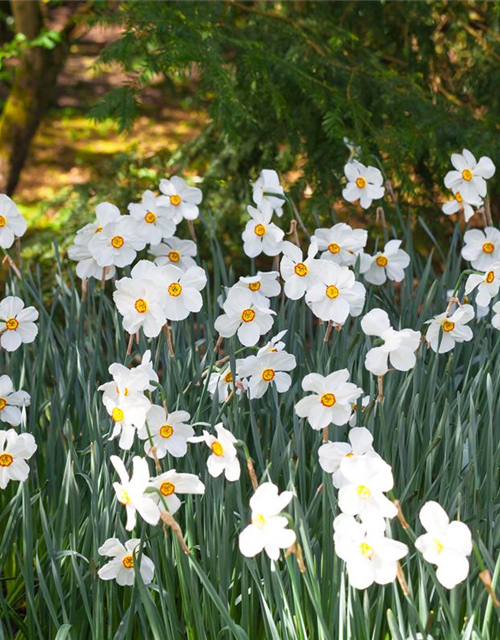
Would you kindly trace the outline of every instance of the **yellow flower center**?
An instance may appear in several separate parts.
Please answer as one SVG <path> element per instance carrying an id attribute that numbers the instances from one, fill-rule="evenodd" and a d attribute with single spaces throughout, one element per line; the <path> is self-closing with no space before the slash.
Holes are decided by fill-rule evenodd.
<path id="1" fill-rule="evenodd" d="M 262 376 L 263 380 L 270 382 L 275 376 L 275 372 L 273 369 L 267 368 L 269 369 L 265 369 L 262 373 Z"/>
<path id="2" fill-rule="evenodd" d="M 490 284 L 491 283 L 493 282 L 495 278 L 495 274 L 493 271 L 489 271 L 487 274 L 486 278 L 486 282 Z"/>
<path id="3" fill-rule="evenodd" d="M 252 524 L 256 526 L 257 528 L 262 529 L 265 525 L 266 521 L 265 517 L 261 514 L 262 513 L 252 514 Z"/>
<path id="4" fill-rule="evenodd" d="M 181 198 L 179 195 L 175 194 L 170 196 L 170 203 L 174 206 L 178 206 L 181 202 Z"/>
<path id="5" fill-rule="evenodd" d="M 454 329 L 455 325 L 455 323 L 453 322 L 448 320 L 444 320 L 442 324 L 443 331 L 448 332 L 452 331 Z"/>
<path id="6" fill-rule="evenodd" d="M 335 405 L 336 403 L 336 399 L 334 394 L 330 393 L 326 393 L 322 395 L 320 400 L 324 407 L 331 407 Z"/>
<path id="7" fill-rule="evenodd" d="M 224 449 L 220 442 L 216 441 L 214 441 L 211 445 L 211 449 L 214 455 L 218 456 L 222 456 L 224 453 Z"/>
<path id="8" fill-rule="evenodd" d="M 134 565 L 134 560 L 132 555 L 126 555 L 122 560 L 122 562 L 123 566 L 127 569 L 133 569 Z"/>
<path id="9" fill-rule="evenodd" d="M 330 299 L 334 299 L 339 296 L 339 291 L 337 287 L 334 285 L 330 285 L 326 287 L 326 296 L 330 298 Z"/>
<path id="10" fill-rule="evenodd" d="M 335 243 L 332 243 L 328 245 L 328 250 L 333 254 L 337 254 L 339 253 L 341 249 L 339 245 Z"/>
<path id="11" fill-rule="evenodd" d="M 173 426 L 166 424 L 160 428 L 159 432 L 161 436 L 161 437 L 166 439 L 171 437 L 174 432 Z"/>
<path id="12" fill-rule="evenodd" d="M 483 251 L 488 254 L 490 254 L 494 251 L 495 247 L 493 243 L 489 242 L 485 242 L 482 247 Z"/>
<path id="13" fill-rule="evenodd" d="M 148 306 L 147 302 L 143 299 L 138 299 L 135 303 L 135 308 L 137 312 L 142 314 L 147 312 L 146 311 L 148 310 Z"/>
<path id="14" fill-rule="evenodd" d="M 6 329 L 9 330 L 16 330 L 19 326 L 19 321 L 15 318 L 11 318 L 6 320 Z"/>
<path id="15" fill-rule="evenodd" d="M 359 485 L 357 488 L 357 492 L 360 498 L 362 499 L 366 499 L 370 497 L 371 496 L 371 492 L 369 488 L 364 485 Z"/>
<path id="16" fill-rule="evenodd" d="M 175 485 L 170 482 L 166 482 L 162 483 L 160 487 L 160 491 L 163 496 L 168 496 L 175 492 Z"/>
<path id="17" fill-rule="evenodd" d="M 433 543 L 434 550 L 438 553 L 440 553 L 444 548 L 444 547 L 441 542 L 437 539 L 433 539 L 432 543 Z"/>
<path id="18" fill-rule="evenodd" d="M 470 181 L 473 177 L 473 173 L 468 169 L 464 169 L 462 172 L 462 178 L 466 181 Z"/>
<path id="19" fill-rule="evenodd" d="M 180 283 L 175 282 L 170 284 L 168 288 L 168 292 L 171 296 L 176 297 L 177 297 L 181 294 L 182 290 L 182 285 L 181 287 Z"/>
<path id="20" fill-rule="evenodd" d="M 13 462 L 13 456 L 5 452 L 0 454 L 0 466 L 2 467 L 6 467 L 10 466 Z"/>
<path id="21" fill-rule="evenodd" d="M 7 401 L 3 398 L 0 398 L 0 411 L 4 409 L 7 405 Z"/>
<path id="22" fill-rule="evenodd" d="M 224 377 L 225 382 L 228 384 L 230 384 L 232 381 L 233 383 L 233 377 L 231 371 L 228 371 Z"/>
<path id="23" fill-rule="evenodd" d="M 153 224 L 156 221 L 157 217 L 153 212 L 149 211 L 148 211 L 145 216 L 144 218 L 145 222 L 149 224 Z"/>
<path id="24" fill-rule="evenodd" d="M 354 456 L 355 455 L 351 452 L 345 455 L 347 456 L 344 457 L 350 458 Z"/>
<path id="25" fill-rule="evenodd" d="M 5 217 L 2 215 L 0 215 L 0 227 L 5 227 L 7 222 Z"/>
<path id="26" fill-rule="evenodd" d="M 368 543 L 364 542 L 360 544 L 360 553 L 365 557 L 370 558 L 372 557 L 374 552 L 372 548 Z"/>
<path id="27" fill-rule="evenodd" d="M 261 237 L 265 234 L 266 230 L 266 229 L 265 225 L 258 223 L 254 228 L 254 232 L 257 236 Z"/>
<path id="28" fill-rule="evenodd" d="M 259 291 L 261 287 L 261 283 L 257 281 L 258 282 L 249 283 L 248 286 L 249 289 L 254 292 Z"/>
<path id="29" fill-rule="evenodd" d="M 103 228 L 102 226 L 98 226 L 95 231 L 94 233 L 96 234 L 102 232 Z"/>
<path id="30" fill-rule="evenodd" d="M 130 497 L 127 491 L 123 487 L 119 487 L 117 491 L 117 498 L 119 502 L 123 505 L 127 505 L 130 501 Z"/>
<path id="31" fill-rule="evenodd" d="M 459 191 L 455 194 L 455 198 L 457 202 L 462 203 L 463 201 L 463 199 Z"/>
<path id="32" fill-rule="evenodd" d="M 241 313 L 241 317 L 244 322 L 250 322 L 254 320 L 255 316 L 256 315 L 254 310 L 252 309 L 246 309 Z"/>
<path id="33" fill-rule="evenodd" d="M 361 176 L 356 179 L 356 186 L 361 189 L 363 189 L 366 185 L 367 184 L 365 179 Z"/>
<path id="34" fill-rule="evenodd" d="M 388 261 L 387 257 L 383 255 L 379 255 L 376 259 L 376 264 L 380 267 L 386 267 L 388 263 Z"/>
<path id="35" fill-rule="evenodd" d="M 180 258 L 180 256 L 179 252 L 173 250 L 169 252 L 168 257 L 170 261 L 175 263 L 179 262 Z"/>
<path id="36" fill-rule="evenodd" d="M 295 272 L 298 276 L 303 277 L 308 274 L 308 267 L 303 263 L 297 263 L 295 267 Z"/>
<path id="37" fill-rule="evenodd" d="M 124 241 L 123 237 L 119 236 L 114 236 L 111 240 L 111 244 L 115 249 L 119 249 L 120 248 L 124 245 Z"/>
<path id="38" fill-rule="evenodd" d="M 117 407 L 115 407 L 112 412 L 111 418 L 112 416 L 113 421 L 117 422 L 121 422 L 124 418 L 125 416 L 124 412 L 121 408 Z"/>

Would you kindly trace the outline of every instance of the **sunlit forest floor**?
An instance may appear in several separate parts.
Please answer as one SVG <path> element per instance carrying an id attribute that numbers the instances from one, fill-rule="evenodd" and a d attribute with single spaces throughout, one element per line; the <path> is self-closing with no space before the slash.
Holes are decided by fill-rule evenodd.
<path id="1" fill-rule="evenodd" d="M 157 84 L 142 95 L 141 111 L 131 131 L 120 133 L 114 122 L 96 122 L 88 117 L 89 110 L 96 101 L 110 89 L 120 86 L 126 79 L 113 68 L 98 68 L 97 59 L 100 52 L 118 33 L 95 27 L 73 46 L 58 87 L 53 106 L 43 122 L 33 143 L 28 161 L 13 198 L 30 220 L 31 233 L 37 229 L 49 230 L 58 227 L 58 206 L 46 208 L 48 203 L 66 188 L 89 181 L 99 175 L 100 167 L 118 153 L 136 152 L 146 159 L 160 152 L 170 154 L 181 144 L 194 138 L 199 132 L 204 114 L 191 109 L 191 93 L 174 94 L 173 89 Z"/>

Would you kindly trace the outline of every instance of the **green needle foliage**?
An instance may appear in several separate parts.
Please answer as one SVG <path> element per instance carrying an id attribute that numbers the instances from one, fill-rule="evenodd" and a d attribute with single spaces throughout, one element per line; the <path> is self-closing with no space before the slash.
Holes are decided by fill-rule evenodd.
<path id="1" fill-rule="evenodd" d="M 277 315 L 272 335 L 287 328 L 287 350 L 298 358 L 291 389 L 280 396 L 271 388 L 262 399 L 249 401 L 244 393 L 221 405 L 207 393 L 209 374 L 222 354 L 232 362 L 245 351 L 234 338 L 224 342 L 223 353 L 215 355 L 213 322 L 219 312 L 216 301 L 222 285 L 235 281 L 219 246 L 211 216 L 205 214 L 200 223 L 214 257 L 201 313 L 172 326 L 175 357 L 170 357 L 164 335 L 147 343 L 142 333 L 129 358 L 126 354 L 128 340 L 110 295 L 112 286 L 91 283 L 84 299 L 71 267 L 57 257 L 52 291 L 43 291 L 37 267 L 11 279 L 7 289 L 40 310 L 39 335 L 35 343 L 10 354 L 0 351 L 1 371 L 11 375 L 16 389 L 27 389 L 33 398 L 22 429 L 34 434 L 38 445 L 26 483 L 11 482 L 0 494 L 0 640 L 116 640 L 205 640 L 226 639 L 327 640 L 334 638 L 368 640 L 432 637 L 436 640 L 494 640 L 500 636 L 500 614 L 477 575 L 488 568 L 496 591 L 500 573 L 499 482 L 500 342 L 488 319 L 473 321 L 474 339 L 441 356 L 421 345 L 415 368 L 408 373 L 390 372 L 384 379 L 384 401 L 376 403 L 377 381 L 363 366 L 371 342 L 360 330 L 360 319 L 353 319 L 324 342 L 326 326 L 316 323 L 303 301 L 272 300 Z M 187 496 L 176 517 L 191 554 L 185 555 L 172 530 L 149 526 L 140 519 L 130 537 L 124 529 L 125 509 L 117 502 L 112 484 L 117 478 L 109 460 L 112 453 L 124 457 L 128 468 L 133 454 L 145 455 L 137 438 L 130 453 L 120 451 L 116 441 L 109 441 L 112 425 L 96 387 L 110 379 L 107 369 L 112 362 L 135 364 L 148 347 L 161 382 L 150 398 L 157 403 L 189 411 L 197 433 L 220 420 L 249 448 L 259 482 L 269 480 L 297 494 L 288 509 L 304 558 L 305 572 L 301 573 L 296 556 L 282 557 L 272 572 L 266 555 L 247 560 L 238 550 L 238 535 L 251 519 L 248 503 L 253 491 L 241 449 L 242 477 L 237 483 L 211 477 L 206 470 L 207 446 L 191 444 L 184 459 L 162 459 L 160 467 L 199 474 L 207 489 L 204 496 Z M 339 511 L 331 479 L 317 464 L 321 435 L 296 416 L 293 405 L 302 397 L 301 380 L 309 372 L 328 373 L 345 367 L 373 401 L 365 411 L 357 410 L 358 423 L 373 432 L 375 449 L 392 466 L 395 482 L 392 498 L 398 499 L 410 528 L 405 530 L 397 519 L 390 523 L 391 536 L 408 544 L 411 552 L 401 563 L 409 591 L 407 595 L 397 583 L 360 592 L 350 588 L 344 566 L 334 552 L 332 522 Z M 409 214 L 396 209 L 386 213 L 390 226 L 412 258 L 402 283 L 367 288 L 366 311 L 377 306 L 387 310 L 394 326 L 424 330 L 424 322 L 447 307 L 446 291 L 453 288 L 464 268 L 459 253 L 461 238 L 457 227 L 448 250 L 427 240 L 444 258 L 441 273 L 434 269 L 431 256 L 423 260 L 413 247 Z M 477 548 L 467 581 L 447 593 L 437 581 L 434 570 L 414 548 L 411 540 L 422 532 L 417 516 L 422 504 L 433 499 L 470 527 Z M 109 536 L 124 539 L 140 537 L 143 551 L 157 567 L 152 585 L 144 586 L 137 570 L 133 588 L 99 580 L 97 570 L 106 562 L 96 551 Z M 348 429 L 330 426 L 330 440 L 346 441 Z M 377 244 L 389 233 L 379 228 Z"/>

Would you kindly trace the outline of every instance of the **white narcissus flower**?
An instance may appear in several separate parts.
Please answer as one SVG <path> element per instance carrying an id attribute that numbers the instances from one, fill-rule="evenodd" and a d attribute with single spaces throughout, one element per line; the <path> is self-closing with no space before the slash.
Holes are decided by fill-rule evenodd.
<path id="1" fill-rule="evenodd" d="M 256 257 L 262 253 L 269 256 L 276 256 L 282 251 L 282 247 L 284 235 L 284 231 L 271 222 L 273 210 L 269 203 L 265 202 L 257 209 L 251 206 L 246 207 L 252 219 L 247 223 L 242 237 L 244 244 L 244 251 L 246 255 L 252 258 Z"/>
<path id="2" fill-rule="evenodd" d="M 161 459 L 165 457 L 168 451 L 175 458 L 186 456 L 187 448 L 187 443 L 188 439 L 194 436 L 194 429 L 187 423 L 190 419 L 190 414 L 185 411 L 174 411 L 168 414 L 162 406 L 156 405 L 152 405 L 146 416 L 146 423 L 138 432 L 138 436 L 145 441 L 144 446 L 145 452 L 148 457 Z"/>
<path id="3" fill-rule="evenodd" d="M 338 223 L 330 228 L 321 228 L 316 230 L 313 237 L 317 240 L 319 250 L 323 252 L 320 257 L 326 260 L 331 260 L 343 266 L 354 266 L 357 257 L 366 246 L 368 236 L 368 232 L 363 229 L 354 229 L 349 225 L 345 223 Z"/>
<path id="4" fill-rule="evenodd" d="M 481 271 L 488 271 L 492 265 L 500 261 L 500 231 L 492 227 L 487 227 L 483 230 L 477 229 L 471 229 L 464 234 L 464 245 L 462 249 L 462 257 L 471 263 L 472 268 Z"/>
<path id="5" fill-rule="evenodd" d="M 285 281 L 284 290 L 285 295 L 290 299 L 295 300 L 302 298 L 305 294 L 309 287 L 317 283 L 316 271 L 321 264 L 315 257 L 318 251 L 317 241 L 313 238 L 308 250 L 307 256 L 304 260 L 303 254 L 299 247 L 287 241 L 283 242 L 283 256 L 281 260 L 280 267 L 281 275 Z"/>
<path id="6" fill-rule="evenodd" d="M 344 172 L 347 178 L 348 182 L 341 195 L 349 202 L 354 202 L 359 200 L 360 204 L 363 209 L 369 208 L 373 201 L 382 198 L 385 192 L 383 184 L 383 176 L 379 169 L 370 166 L 366 166 L 356 160 L 353 160 L 344 166 Z"/>
<path id="7" fill-rule="evenodd" d="M 156 267 L 159 278 L 155 280 L 157 287 L 163 289 L 163 307 L 167 319 L 171 321 L 178 321 L 186 319 L 190 313 L 196 313 L 201 310 L 203 303 L 203 299 L 200 292 L 205 288 L 207 281 L 206 273 L 203 268 L 196 266 L 188 268 L 184 273 L 179 267 L 170 264 L 160 267 Z"/>
<path id="8" fill-rule="evenodd" d="M 239 535 L 239 547 L 242 554 L 247 557 L 253 557 L 264 550 L 270 559 L 274 561 L 278 560 L 281 549 L 287 549 L 295 543 L 296 535 L 294 531 L 288 528 L 288 521 L 286 517 L 280 515 L 283 510 L 291 501 L 294 493 L 286 490 L 279 495 L 277 486 L 269 481 L 259 486 L 250 500 L 250 507 L 252 512 L 251 523 Z"/>
<path id="9" fill-rule="evenodd" d="M 120 435 L 119 447 L 124 450 L 129 450 L 133 443 L 136 430 L 141 429 L 144 425 L 146 420 L 146 416 L 151 404 L 147 397 L 141 393 L 131 393 L 126 396 L 121 396 L 117 398 L 104 395 L 103 400 L 104 405 L 114 424 L 113 431 L 110 440 Z"/>
<path id="10" fill-rule="evenodd" d="M 26 219 L 22 216 L 13 200 L 5 194 L 0 194 L 0 247 L 4 249 L 9 249 L 14 243 L 15 239 L 23 236 L 27 228 Z"/>
<path id="11" fill-rule="evenodd" d="M 465 523 L 457 521 L 450 522 L 449 518 L 444 510 L 437 502 L 429 501 L 424 504 L 419 514 L 420 522 L 427 532 L 416 539 L 415 546 L 423 555 L 425 560 L 437 566 L 436 575 L 441 584 L 447 589 L 451 589 L 466 579 L 469 571 L 469 564 L 467 557 L 472 553 L 472 539 L 470 530 Z"/>
<path id="12" fill-rule="evenodd" d="M 9 296 L 0 301 L 0 343 L 1 347 L 10 352 L 18 349 L 22 343 L 29 344 L 34 341 L 38 333 L 38 328 L 35 323 L 38 319 L 39 315 L 37 310 L 31 306 L 25 308 L 24 302 L 18 297 L 14 296 Z"/>
<path id="13" fill-rule="evenodd" d="M 3 374 L 0 378 L 0 421 L 6 422 L 15 427 L 20 425 L 22 418 L 20 407 L 25 407 L 29 406 L 31 398 L 27 392 L 23 391 L 15 391 L 10 377 Z"/>
<path id="14" fill-rule="evenodd" d="M 256 205 L 260 207 L 264 203 L 269 204 L 278 217 L 282 217 L 283 211 L 284 197 L 278 196 L 284 196 L 284 192 L 283 188 L 280 184 L 278 175 L 276 171 L 263 169 L 253 186 L 253 199 Z M 275 196 L 270 194 L 278 194 Z"/>
<path id="15" fill-rule="evenodd" d="M 469 303 L 460 307 L 448 317 L 445 312 L 435 316 L 430 320 L 425 323 L 429 325 L 426 335 L 426 339 L 435 353 L 446 353 L 453 349 L 456 343 L 467 342 L 473 338 L 473 333 L 470 327 L 466 326 L 468 322 L 474 318 L 474 309 Z"/>
<path id="16" fill-rule="evenodd" d="M 233 375 L 229 365 L 219 372 L 213 372 L 210 376 L 208 386 L 208 390 L 211 396 L 213 397 L 218 394 L 219 403 L 226 401 L 233 389 Z M 239 380 L 237 377 L 236 382 L 236 394 L 241 395 L 241 389 L 238 385 Z"/>
<path id="17" fill-rule="evenodd" d="M 500 330 L 500 300 L 493 305 L 492 309 L 494 313 L 493 317 L 492 318 L 492 326 L 498 330 Z"/>
<path id="18" fill-rule="evenodd" d="M 410 255 L 400 248 L 402 241 L 398 240 L 391 240 L 385 246 L 383 251 L 379 252 L 373 256 L 365 253 L 361 253 L 360 266 L 360 272 L 364 277 L 367 282 L 376 285 L 381 285 L 385 283 L 387 279 L 396 282 L 401 282 L 404 278 L 404 270 L 410 265 Z"/>
<path id="19" fill-rule="evenodd" d="M 108 267 L 115 266 L 120 268 L 129 265 L 135 260 L 138 251 L 143 250 L 146 244 L 138 230 L 137 221 L 130 216 L 121 216 L 117 221 L 107 224 L 100 232 L 95 234 L 89 243 L 89 249 L 100 267 Z"/>
<path id="20" fill-rule="evenodd" d="M 242 288 L 250 290 L 253 293 L 268 298 L 274 297 L 279 295 L 281 291 L 281 286 L 278 280 L 280 274 L 276 271 L 264 272 L 258 272 L 255 276 L 240 277 L 239 281 L 231 288 Z"/>
<path id="21" fill-rule="evenodd" d="M 463 149 L 462 154 L 452 154 L 451 161 L 455 169 L 447 173 L 444 180 L 445 186 L 455 192 L 459 192 L 464 200 L 471 202 L 480 198 L 484 198 L 487 192 L 486 181 L 494 175 L 495 171 L 495 166 L 489 157 L 482 156 L 478 163 L 470 151 Z"/>
<path id="22" fill-rule="evenodd" d="M 299 417 L 306 418 L 313 429 L 318 430 L 326 427 L 332 423 L 338 426 L 346 424 L 352 413 L 352 403 L 363 394 L 362 389 L 348 382 L 350 373 L 346 368 L 324 376 L 316 373 L 312 373 L 305 376 L 302 382 L 302 390 L 313 393 L 300 400 L 295 406 L 295 411 Z"/>
<path id="23" fill-rule="evenodd" d="M 364 305 L 366 290 L 363 284 L 356 281 L 354 274 L 349 268 L 341 266 L 333 262 L 320 260 L 315 271 L 315 284 L 311 284 L 306 293 L 306 302 L 316 316 L 324 321 L 331 321 L 343 325 L 350 314 L 354 318 L 360 314 Z"/>
<path id="24" fill-rule="evenodd" d="M 196 475 L 188 473 L 178 473 L 174 469 L 153 478 L 148 487 L 156 490 L 154 493 L 148 494 L 153 496 L 158 503 L 159 509 L 163 512 L 167 511 L 172 515 L 176 513 L 182 504 L 177 494 L 195 494 L 200 495 L 205 493 L 205 486 Z"/>
<path id="25" fill-rule="evenodd" d="M 475 212 L 473 207 L 479 207 L 483 205 L 483 201 L 480 197 L 474 198 L 469 201 L 464 200 L 462 195 L 459 191 L 455 191 L 453 199 L 445 203 L 442 207 L 442 211 L 447 215 L 451 215 L 457 213 L 461 210 L 463 210 L 466 223 L 472 218 Z"/>
<path id="26" fill-rule="evenodd" d="M 469 295 L 473 290 L 477 288 L 476 303 L 479 307 L 489 307 L 490 302 L 498 293 L 500 289 L 500 262 L 493 264 L 487 272 L 483 274 L 472 274 L 468 276 L 465 286 L 465 295 Z"/>
<path id="27" fill-rule="evenodd" d="M 137 230 L 147 244 L 157 245 L 164 238 L 172 237 L 176 230 L 176 224 L 170 214 L 169 209 L 160 204 L 160 198 L 157 198 L 151 190 L 146 190 L 142 196 L 141 203 L 130 203 L 128 206 L 129 215 L 137 221 Z"/>
<path id="28" fill-rule="evenodd" d="M 397 507 L 383 494 L 393 488 L 393 477 L 391 467 L 379 456 L 360 456 L 344 457 L 340 465 L 340 470 L 345 481 L 339 491 L 338 501 L 339 507 L 343 513 L 353 516 L 359 515 L 362 519 L 369 518 L 394 518 L 397 514 Z"/>
<path id="29" fill-rule="evenodd" d="M 283 351 L 285 347 L 285 343 L 280 340 L 287 334 L 287 330 L 283 330 L 276 335 L 271 340 L 258 350 L 257 355 L 259 356 L 271 352 L 273 353 Z"/>
<path id="30" fill-rule="evenodd" d="M 359 402 L 354 402 L 356 403 L 352 403 L 353 414 L 351 416 L 349 420 L 349 427 L 356 427 L 357 423 L 358 410 Z M 370 395 L 362 397 L 360 410 L 363 412 L 368 406 L 370 403 Z"/>
<path id="31" fill-rule="evenodd" d="M 221 337 L 228 338 L 236 334 L 241 343 L 246 346 L 253 346 L 258 342 L 259 338 L 270 330 L 273 324 L 273 316 L 275 312 L 261 305 L 270 303 L 262 296 L 258 298 L 249 290 L 239 287 L 234 287 L 230 291 L 226 300 L 223 305 L 224 313 L 215 320 L 214 327 Z"/>
<path id="32" fill-rule="evenodd" d="M 236 366 L 239 377 L 248 379 L 248 388 L 249 398 L 253 399 L 262 397 L 265 393 L 270 385 L 274 384 L 278 393 L 284 393 L 290 388 L 292 381 L 290 376 L 287 372 L 293 370 L 296 366 L 296 358 L 291 354 L 282 351 L 280 352 L 270 352 L 259 355 L 251 355 L 244 359 L 240 359 L 236 360 Z"/>
<path id="33" fill-rule="evenodd" d="M 130 369 L 119 363 L 113 363 L 108 370 L 114 381 L 103 384 L 98 389 L 104 392 L 104 396 L 112 398 L 118 404 L 120 397 L 125 398 L 133 394 L 141 394 L 145 391 L 151 391 L 155 388 L 150 382 L 158 383 L 158 375 L 154 372 L 151 360 L 151 351 L 147 350 L 144 354 L 140 365 Z"/>
<path id="34" fill-rule="evenodd" d="M 204 442 L 212 452 L 207 461 L 207 468 L 210 474 L 214 477 L 218 477 L 223 473 L 228 481 L 234 482 L 240 478 L 241 470 L 240 464 L 237 455 L 235 444 L 237 440 L 231 432 L 223 427 L 222 423 L 215 425 L 217 436 L 210 434 L 205 430 L 202 436 L 191 438 L 190 442 Z"/>
<path id="35" fill-rule="evenodd" d="M 161 179 L 159 188 L 163 195 L 158 198 L 158 204 L 166 207 L 169 215 L 177 225 L 183 218 L 190 221 L 195 220 L 199 215 L 199 210 L 198 205 L 201 204 L 203 197 L 202 191 L 196 187 L 189 187 L 183 179 L 177 176 L 167 179 Z"/>
<path id="36" fill-rule="evenodd" d="M 149 338 L 158 336 L 167 320 L 164 309 L 164 291 L 158 286 L 158 282 L 154 277 L 158 278 L 158 267 L 148 260 L 140 260 L 131 271 L 131 277 L 124 277 L 116 282 L 116 289 L 113 293 L 113 299 L 119 312 L 123 318 L 123 328 L 130 334 L 134 334 L 142 328 L 145 336 Z"/>
<path id="37" fill-rule="evenodd" d="M 150 477 L 148 465 L 146 459 L 136 456 L 132 459 L 133 471 L 131 478 L 126 470 L 124 463 L 121 459 L 113 455 L 110 460 L 119 476 L 120 482 L 114 482 L 113 485 L 118 501 L 126 507 L 127 520 L 126 529 L 130 531 L 135 528 L 137 512 L 149 524 L 156 525 L 160 518 L 160 511 L 152 495 L 145 493 L 150 481 Z"/>
<path id="38" fill-rule="evenodd" d="M 398 331 L 392 328 L 386 311 L 379 309 L 373 309 L 361 319 L 361 327 L 366 336 L 376 336 L 383 340 L 384 344 L 370 349 L 365 358 L 365 368 L 375 375 L 380 376 L 385 375 L 389 370 L 389 361 L 391 366 L 400 371 L 407 371 L 413 368 L 416 363 L 415 351 L 419 348 L 422 333 L 408 329 Z"/>
<path id="39" fill-rule="evenodd" d="M 25 433 L 17 434 L 13 428 L 8 430 L 0 430 L 0 489 L 5 489 L 10 480 L 24 482 L 27 478 L 29 474 L 29 467 L 26 461 L 33 456 L 37 448 L 37 445 L 34 438 L 31 434 Z"/>
<path id="40" fill-rule="evenodd" d="M 117 584 L 121 586 L 129 586 L 133 584 L 135 579 L 135 573 L 134 566 L 138 559 L 136 552 L 142 540 L 136 538 L 128 540 L 124 545 L 116 538 L 108 538 L 98 550 L 99 555 L 113 558 L 98 571 L 98 576 L 103 580 L 116 580 Z M 155 568 L 152 560 L 142 553 L 139 559 L 139 570 L 143 583 L 147 586 L 153 580 Z"/>
<path id="41" fill-rule="evenodd" d="M 191 267 L 197 266 L 194 258 L 197 254 L 197 244 L 191 240 L 185 240 L 172 236 L 164 239 L 161 243 L 150 247 L 150 252 L 155 258 L 154 262 L 159 266 L 171 264 L 185 271 Z"/>
<path id="42" fill-rule="evenodd" d="M 407 555 L 409 549 L 405 544 L 385 536 L 385 523 L 378 519 L 372 522 L 357 522 L 351 515 L 341 514 L 334 521 L 334 538 L 335 552 L 346 564 L 350 585 L 357 589 L 364 589 L 375 583 L 383 585 L 393 582 L 397 575 L 398 561 Z"/>
<path id="43" fill-rule="evenodd" d="M 332 474 L 332 480 L 334 487 L 338 489 L 348 481 L 344 477 L 340 468 L 342 460 L 346 457 L 370 455 L 378 457 L 373 448 L 373 436 L 365 427 L 355 427 L 349 431 L 348 435 L 349 443 L 329 441 L 321 446 L 318 451 L 319 461 L 321 468 L 326 472 Z"/>

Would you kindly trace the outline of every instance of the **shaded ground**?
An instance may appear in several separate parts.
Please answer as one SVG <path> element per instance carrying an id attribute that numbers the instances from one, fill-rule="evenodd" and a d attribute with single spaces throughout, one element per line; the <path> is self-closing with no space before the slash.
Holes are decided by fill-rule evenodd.
<path id="1" fill-rule="evenodd" d="M 119 133 L 113 121 L 95 123 L 87 117 L 89 108 L 109 89 L 122 85 L 126 78 L 114 69 L 97 69 L 96 64 L 98 54 L 105 45 L 118 35 L 116 31 L 94 28 L 73 46 L 64 71 L 60 78 L 55 104 L 42 124 L 32 146 L 28 162 L 22 174 L 14 199 L 33 224 L 45 227 L 50 226 L 52 217 L 57 216 L 57 211 L 41 212 L 43 203 L 54 197 L 62 188 L 84 182 L 99 174 L 99 166 L 118 152 L 136 150 L 143 158 L 153 157 L 159 150 L 172 152 L 181 144 L 198 135 L 204 114 L 190 110 L 190 95 L 168 95 L 166 89 L 159 84 L 146 92 L 142 98 L 143 108 L 131 132 Z"/>

